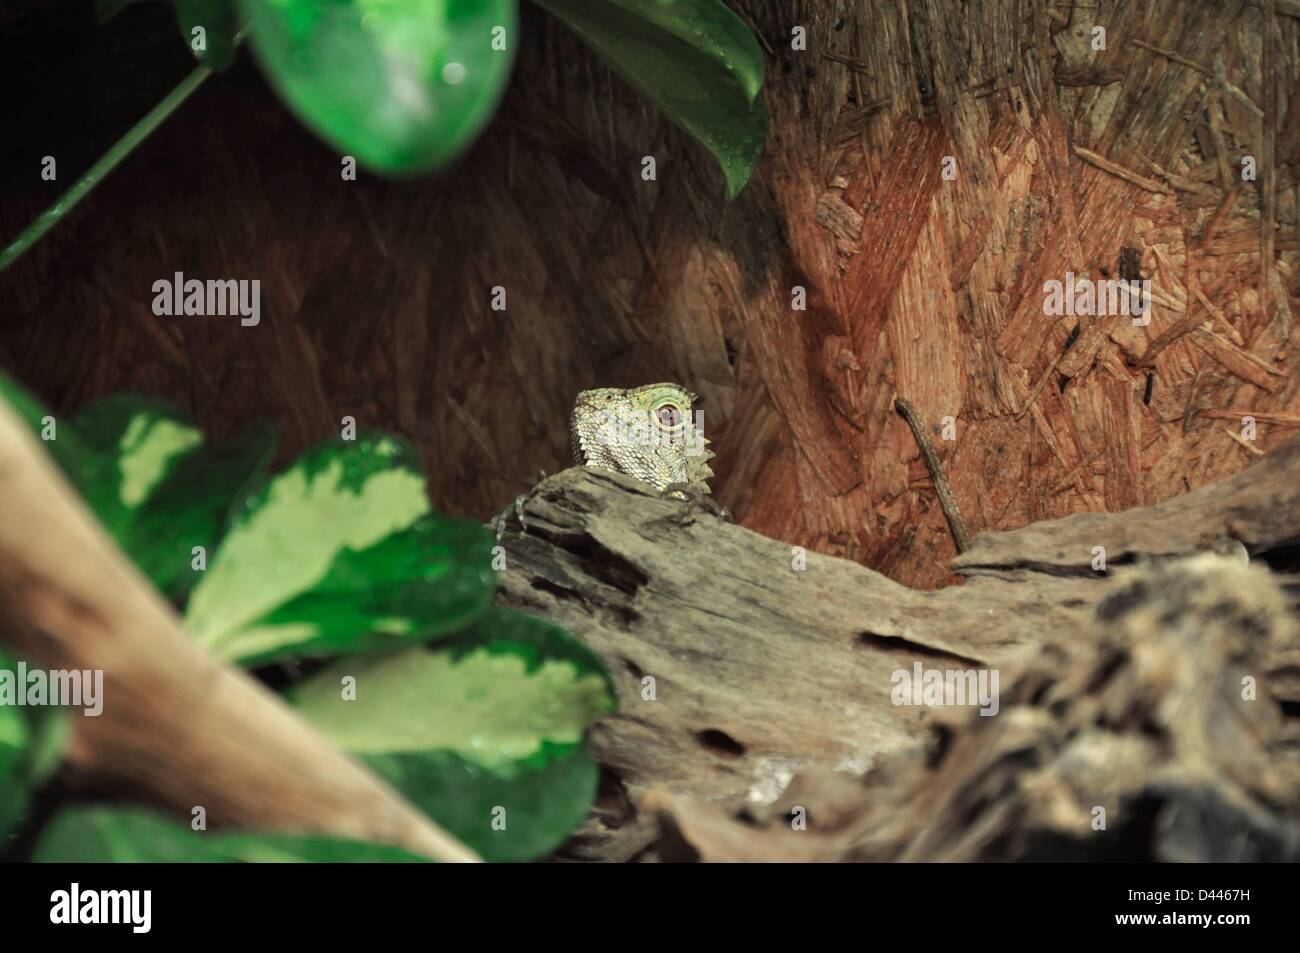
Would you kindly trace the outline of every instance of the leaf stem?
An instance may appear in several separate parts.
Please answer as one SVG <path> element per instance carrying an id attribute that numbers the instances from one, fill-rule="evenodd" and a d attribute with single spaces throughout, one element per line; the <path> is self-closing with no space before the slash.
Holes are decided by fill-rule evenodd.
<path id="1" fill-rule="evenodd" d="M 0 271 L 4 271 L 61 220 L 83 198 L 168 117 L 212 72 L 207 66 L 200 65 L 189 74 L 161 101 L 107 151 L 52 205 L 44 211 L 0 253 Z"/>

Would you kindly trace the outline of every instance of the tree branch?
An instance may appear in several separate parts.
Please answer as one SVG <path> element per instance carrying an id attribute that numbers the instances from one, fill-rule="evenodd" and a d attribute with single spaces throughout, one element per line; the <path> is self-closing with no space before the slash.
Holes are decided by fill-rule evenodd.
<path id="1" fill-rule="evenodd" d="M 774 803 L 792 777 L 813 770 L 861 775 L 892 754 L 918 750 L 930 733 L 931 711 L 891 700 L 894 673 L 921 666 L 944 669 L 1021 669 L 1064 633 L 1094 632 L 1097 605 L 1131 579 L 1133 558 L 1227 551 L 1232 566 L 1245 562 L 1240 544 L 1258 554 L 1300 539 L 1300 438 L 1229 480 L 1153 508 L 1082 516 L 979 537 L 955 565 L 969 575 L 964 584 L 929 593 L 911 590 L 855 563 L 811 553 L 658 498 L 643 485 L 615 474 L 571 468 L 537 486 L 524 507 L 526 531 L 514 526 L 501 538 L 507 554 L 499 601 L 557 621 L 599 652 L 616 680 L 620 711 L 597 726 L 592 739 L 611 791 L 568 850 L 590 860 L 634 857 L 659 837 L 654 810 L 643 807 L 646 794 L 657 789 L 694 803 L 743 804 L 755 811 Z M 1275 646 L 1263 654 L 1268 671 L 1283 672 L 1300 647 Z M 1300 697 L 1300 686 L 1279 677 L 1268 680 L 1271 690 Z M 1108 547 L 1107 571 L 1092 571 L 1094 545 Z"/>
<path id="2" fill-rule="evenodd" d="M 405 803 L 394 791 L 318 735 L 283 702 L 246 675 L 209 657 L 184 634 L 174 613 L 115 546 L 11 409 L 0 403 L 0 496 L 7 512 L 0 522 L 0 601 L 5 635 L 21 655 L 57 669 L 103 670 L 104 707 L 99 717 L 75 715 L 70 761 L 91 774 L 125 784 L 188 815 L 194 806 L 204 806 L 210 819 L 256 829 L 319 834 L 391 844 L 442 861 L 476 861 L 472 852 Z"/>

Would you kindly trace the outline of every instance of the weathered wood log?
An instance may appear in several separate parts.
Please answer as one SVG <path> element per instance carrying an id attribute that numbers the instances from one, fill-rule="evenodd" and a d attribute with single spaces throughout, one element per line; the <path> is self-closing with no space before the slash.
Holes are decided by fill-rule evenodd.
<path id="1" fill-rule="evenodd" d="M 393 790 L 316 733 L 279 699 L 245 674 L 211 657 L 184 634 L 174 613 L 117 548 L 13 412 L 0 401 L 0 635 L 25 657 L 57 669 L 103 671 L 103 710 L 98 716 L 73 715 L 70 760 L 84 774 L 117 782 L 188 817 L 193 807 L 203 806 L 210 821 L 256 829 L 319 834 L 391 844 L 444 861 L 476 860 L 474 854 L 407 804 Z"/>
<path id="2" fill-rule="evenodd" d="M 1293 861 L 1300 858 L 1300 736 L 1294 713 L 1277 705 L 1267 690 L 1270 653 L 1295 650 L 1300 641 L 1294 610 L 1265 569 L 1213 554 L 1148 563 L 1128 572 L 1129 582 L 1103 602 L 1093 622 L 1053 636 L 1002 695 L 998 717 L 942 714 L 931 726 L 923 756 L 906 753 L 887 758 L 861 782 L 824 774 L 801 777 L 761 819 L 737 817 L 734 808 L 654 792 L 646 800 L 668 833 L 659 846 L 664 859 L 1012 861 Z"/>
<path id="3" fill-rule="evenodd" d="M 1300 545 L 1300 439 L 1293 438 L 1248 468 L 1224 480 L 1154 506 L 1117 513 L 1088 513 L 1032 524 L 1019 530 L 980 535 L 971 550 L 958 556 L 952 564 L 959 573 L 1029 569 L 1049 574 L 1091 575 L 1092 547 L 1103 546 L 1109 565 L 1125 564 L 1138 557 L 1182 555 L 1223 546 L 1225 541 L 1237 541 L 1252 555 Z"/>
<path id="4" fill-rule="evenodd" d="M 891 754 L 919 751 L 930 734 L 930 708 L 893 703 L 894 673 L 923 668 L 1020 671 L 1056 639 L 1070 636 L 1095 642 L 1097 608 L 1151 564 L 1127 565 L 1137 558 L 1226 551 L 1222 565 L 1236 568 L 1250 555 L 1282 552 L 1300 540 L 1300 440 L 1294 440 L 1235 477 L 1156 507 L 1115 514 L 1079 516 L 979 538 L 956 565 L 969 576 L 963 585 L 920 593 L 846 560 L 811 554 L 657 497 L 646 486 L 616 475 L 572 468 L 539 484 L 524 506 L 524 529 L 512 525 L 502 539 L 508 558 L 499 600 L 562 623 L 601 654 L 616 678 L 621 710 L 596 728 L 593 743 L 606 772 L 606 799 L 569 848 L 575 857 L 631 858 L 655 842 L 657 830 L 643 810 L 645 796 L 656 789 L 675 799 L 763 811 L 778 800 L 796 774 L 830 770 L 861 776 Z M 1300 652 L 1293 633 L 1257 647 L 1261 696 L 1295 704 L 1294 664 Z M 1107 547 L 1106 571 L 1093 571 L 1096 546 Z M 980 719 L 1002 726 L 1015 718 Z"/>

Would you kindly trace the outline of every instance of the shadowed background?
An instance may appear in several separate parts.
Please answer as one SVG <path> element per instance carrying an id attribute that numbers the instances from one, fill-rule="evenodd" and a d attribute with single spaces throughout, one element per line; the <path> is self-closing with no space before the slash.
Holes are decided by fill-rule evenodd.
<path id="1" fill-rule="evenodd" d="M 1164 499 L 1236 471 L 1300 425 L 1300 379 L 1288 350 L 1300 277 L 1295 233 L 1300 62 L 1292 55 L 1262 56 L 1266 9 L 1247 2 L 1103 3 L 1099 9 L 1027 1 L 736 3 L 756 26 L 766 49 L 769 143 L 755 178 L 731 206 L 710 160 L 550 18 L 524 3 L 517 70 L 500 111 L 477 144 L 444 176 L 407 182 L 340 178 L 340 158 L 305 131 L 266 86 L 247 55 L 208 83 L 31 253 L 0 277 L 0 363 L 61 413 L 123 388 L 173 398 L 220 439 L 258 417 L 277 422 L 286 458 L 338 430 L 342 416 L 413 439 L 422 449 L 436 506 L 486 520 L 529 486 L 537 471 L 569 466 L 568 413 L 578 389 L 676 379 L 704 396 L 705 425 L 717 453 L 715 491 L 749 529 L 811 549 L 852 558 L 914 587 L 945 584 L 954 547 L 912 435 L 891 408 L 895 394 L 911 400 L 934 428 L 941 459 L 971 530 L 1004 529 L 1081 510 L 1119 510 Z M 0 237 L 15 234 L 193 67 L 167 5 L 138 4 L 99 27 L 89 4 L 20 1 L 0 11 L 0 68 L 7 100 L 0 156 Z M 1135 330 L 1126 319 L 1049 318 L 1042 313 L 1042 282 L 1070 271 L 1113 277 L 1128 246 L 1158 290 L 1151 327 Z M 260 279 L 262 324 L 244 329 L 236 318 L 155 318 L 151 284 L 178 271 L 195 278 Z M 1300 44 L 1300 7 L 1279 0 L 1272 22 L 1282 52 Z M 1236 188 L 1241 155 L 1259 157 L 1260 179 Z M 1262 420 L 1255 445 L 1234 441 L 1246 412 Z M 57 157 L 58 182 L 40 180 L 42 156 Z M 808 288 L 808 311 L 791 311 L 792 286 Z M 791 50 L 790 26 L 807 28 L 808 50 Z M 641 181 L 642 156 L 656 156 L 658 181 Z M 1091 50 L 1093 20 L 1106 26 L 1106 50 Z M 937 439 L 943 417 L 956 418 L 957 441 Z M 490 310 L 495 285 L 506 287 L 508 311 Z M 939 175 L 951 154 L 958 177 Z"/>

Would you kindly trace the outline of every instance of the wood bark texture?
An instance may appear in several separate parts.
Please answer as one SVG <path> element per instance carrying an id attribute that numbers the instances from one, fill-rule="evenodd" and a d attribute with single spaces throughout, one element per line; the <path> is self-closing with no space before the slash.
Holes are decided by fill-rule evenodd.
<path id="1" fill-rule="evenodd" d="M 423 448 L 437 505 L 486 520 L 531 484 L 534 473 L 568 466 L 568 414 L 577 390 L 676 379 L 706 397 L 705 422 L 718 454 L 716 493 L 747 528 L 810 550 L 852 559 L 915 588 L 949 584 L 953 541 L 912 435 L 891 407 L 903 397 L 929 426 L 970 531 L 1006 530 L 1079 512 L 1116 512 L 1161 501 L 1234 473 L 1300 427 L 1300 387 L 1291 332 L 1300 284 L 1296 210 L 1300 137 L 1300 18 L 1281 4 L 1270 28 L 1260 3 L 1171 0 L 1093 4 L 1006 0 L 737 0 L 764 43 L 770 134 L 757 176 L 730 206 L 710 159 L 544 12 L 523 3 L 517 71 L 503 107 L 475 148 L 446 176 L 414 182 L 341 181 L 339 157 L 302 129 L 246 60 L 213 81 L 3 281 L 0 362 L 62 413 L 108 392 L 132 389 L 180 400 L 218 438 L 266 416 L 280 425 L 286 459 L 338 429 L 342 416 L 407 436 Z M 14 235 L 55 196 L 34 172 L 41 154 L 57 154 L 66 173 L 82 168 L 192 67 L 168 9 L 139 7 L 102 28 L 88 23 L 72 53 L 57 30 L 70 5 L 26 3 L 7 8 L 4 57 L 13 64 L 9 137 L 34 149 L 5 157 L 0 229 Z M 152 282 L 179 269 L 193 276 L 261 279 L 263 323 L 250 330 L 202 320 L 160 321 L 150 313 Z M 1154 282 L 1152 323 L 1043 314 L 1043 281 L 1119 275 L 1124 256 Z M 1246 415 L 1260 423 L 1254 443 L 1238 441 Z M 657 157 L 658 181 L 640 179 L 644 155 Z M 796 285 L 808 290 L 808 311 L 791 310 Z M 507 289 L 507 311 L 490 309 L 495 286 Z M 792 49 L 793 27 L 806 29 L 807 49 Z M 1277 53 L 1264 75 L 1266 35 Z M 51 67 L 76 53 L 79 70 Z M 937 439 L 949 417 L 957 439 Z"/>
<path id="2" fill-rule="evenodd" d="M 554 619 L 597 649 L 616 678 L 621 709 L 594 729 L 595 750 L 606 769 L 603 800 L 568 852 L 586 859 L 632 859 L 663 849 L 659 813 L 685 814 L 686 840 L 701 811 L 770 816 L 794 781 L 815 814 L 854 815 L 849 834 L 753 844 L 738 820 L 709 859 L 828 859 L 851 856 L 964 859 L 1046 857 L 1053 841 L 1045 837 L 1013 846 L 1019 800 L 967 803 L 993 793 L 997 785 L 1078 784 L 1111 810 L 1111 839 L 1088 841 L 1091 803 L 1051 803 L 1032 819 L 1075 843 L 1063 856 L 1224 856 L 1227 845 L 1178 841 L 1173 847 L 1139 843 L 1134 811 L 1159 811 L 1145 800 L 1167 771 L 1183 797 L 1210 799 L 1197 809 L 1214 813 L 1218 797 L 1258 816 L 1260 838 L 1243 857 L 1295 853 L 1300 736 L 1300 649 L 1294 569 L 1300 535 L 1300 442 L 1297 438 L 1231 479 L 1158 506 L 1112 515 L 1080 515 L 980 538 L 956 564 L 966 582 L 935 592 L 915 591 L 844 559 L 807 554 L 671 500 L 619 475 L 574 468 L 543 481 L 524 505 L 524 529 L 515 524 L 503 537 L 502 603 Z M 993 717 L 895 702 L 893 674 L 922 669 L 999 671 L 1003 706 Z M 875 795 L 863 788 L 852 811 L 847 779 L 888 778 L 893 814 L 866 813 Z M 945 749 L 962 744 L 958 761 L 921 761 L 927 746 Z M 1242 701 L 1241 676 L 1257 681 L 1256 701 Z M 969 791 L 970 772 L 987 772 L 982 795 Z M 1024 763 L 1013 755 L 1031 743 L 1044 749 Z M 967 830 L 966 808 L 989 814 Z M 1226 809 L 1204 823 L 1240 821 Z M 1095 571 L 1098 547 L 1105 549 L 1105 571 Z M 1082 751 L 1064 743 L 1082 732 Z M 928 816 L 950 811 L 929 829 Z"/>

